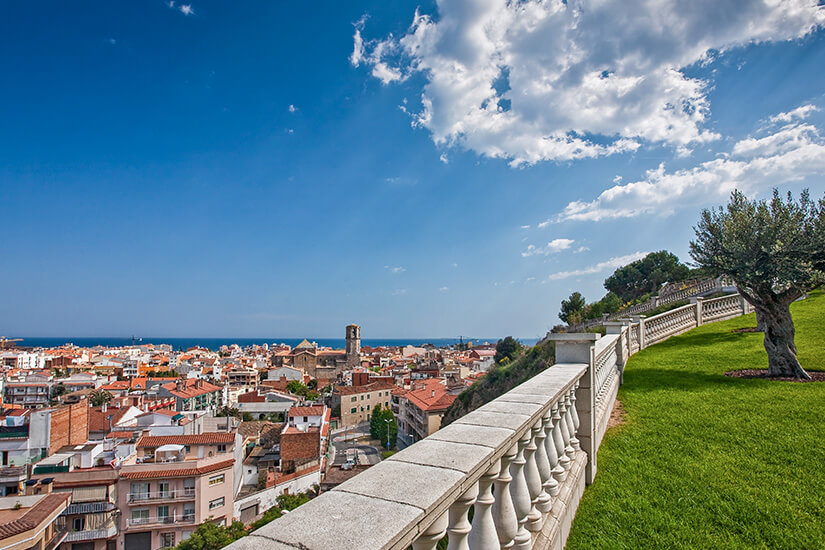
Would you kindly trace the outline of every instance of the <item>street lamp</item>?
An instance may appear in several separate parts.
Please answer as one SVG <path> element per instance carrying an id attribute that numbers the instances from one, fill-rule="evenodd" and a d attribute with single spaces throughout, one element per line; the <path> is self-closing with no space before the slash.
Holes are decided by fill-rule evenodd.
<path id="1" fill-rule="evenodd" d="M 387 448 L 389 452 L 390 446 L 390 440 L 389 442 L 390 436 L 389 425 L 391 421 L 391 419 L 384 419 L 384 420 L 387 425 Z"/>

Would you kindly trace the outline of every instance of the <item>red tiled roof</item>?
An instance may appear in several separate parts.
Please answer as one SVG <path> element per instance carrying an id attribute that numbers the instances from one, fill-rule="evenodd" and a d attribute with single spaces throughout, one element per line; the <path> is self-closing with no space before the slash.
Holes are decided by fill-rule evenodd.
<path id="1" fill-rule="evenodd" d="M 200 434 L 188 435 L 162 436 L 144 436 L 139 439 L 136 444 L 137 447 L 158 447 L 169 444 L 188 445 L 216 444 L 233 443 L 235 440 L 235 433 L 229 432 L 209 432 Z"/>
<path id="2" fill-rule="evenodd" d="M 104 414 L 100 407 L 93 407 L 89 409 L 89 432 L 102 432 L 111 430 L 129 409 L 129 407 L 115 408 L 109 408 Z M 111 416 L 111 422 L 107 417 Z"/>
<path id="3" fill-rule="evenodd" d="M 173 395 L 182 399 L 186 399 L 221 390 L 221 387 L 202 380 L 190 379 L 185 381 L 181 390 L 177 390 L 177 382 L 171 382 L 162 386 L 163 388 L 167 390 Z M 197 387 L 199 382 L 201 386 Z"/>
<path id="4" fill-rule="evenodd" d="M 231 467 L 234 463 L 234 459 L 211 464 L 206 466 L 190 468 L 184 468 L 173 470 L 140 470 L 121 472 L 119 477 L 127 479 L 165 478 L 178 477 L 187 477 L 205 474 Z"/>
<path id="5" fill-rule="evenodd" d="M 47 518 L 63 506 L 64 510 L 72 493 L 51 493 L 43 497 L 29 509 L 22 513 L 21 517 L 7 523 L 0 524 L 0 540 L 12 537 L 39 527 Z"/>
<path id="6" fill-rule="evenodd" d="M 387 380 L 380 380 L 378 381 L 369 383 L 362 386 L 344 386 L 336 387 L 335 390 L 339 395 L 352 395 L 387 389 L 388 390 L 396 387 L 394 383 Z"/>
<path id="7" fill-rule="evenodd" d="M 315 406 L 294 406 L 290 408 L 287 415 L 291 417 L 296 416 L 319 416 L 323 415 L 324 411 L 324 405 L 317 405 Z"/>
<path id="8" fill-rule="evenodd" d="M 455 395 L 451 395 L 446 392 L 446 387 L 441 380 L 435 379 L 427 379 L 422 382 L 424 387 L 419 389 L 412 390 L 404 396 L 411 402 L 411 403 L 423 411 L 434 411 L 445 410 L 452 404 L 456 397 Z"/>

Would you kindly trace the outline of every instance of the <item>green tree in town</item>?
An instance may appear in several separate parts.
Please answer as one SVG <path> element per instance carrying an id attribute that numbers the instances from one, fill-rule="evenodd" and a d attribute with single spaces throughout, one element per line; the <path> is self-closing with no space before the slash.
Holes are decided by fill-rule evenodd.
<path id="1" fill-rule="evenodd" d="M 775 189 L 771 200 L 749 200 L 740 192 L 734 191 L 726 207 L 704 210 L 695 229 L 696 239 L 690 243 L 690 255 L 703 268 L 714 276 L 725 275 L 733 279 L 740 294 L 756 309 L 757 315 L 764 324 L 764 344 L 768 357 L 768 371 L 771 376 L 787 376 L 805 379 L 810 378 L 797 359 L 794 324 L 790 312 L 790 304 L 825 281 L 825 197 L 818 202 L 811 199 L 807 190 L 795 202 L 790 192 L 785 201 Z"/>
<path id="2" fill-rule="evenodd" d="M 218 550 L 228 545 L 247 534 L 246 528 L 242 522 L 235 521 L 228 527 L 221 526 L 208 521 L 203 523 L 191 534 L 189 538 L 177 545 L 177 550 Z"/>
<path id="3" fill-rule="evenodd" d="M 561 310 L 558 316 L 564 322 L 568 324 L 574 324 L 579 322 L 582 320 L 586 304 L 584 297 L 578 292 L 573 292 L 567 300 L 562 300 L 561 305 Z"/>
<path id="4" fill-rule="evenodd" d="M 397 422 L 391 409 L 382 407 L 380 403 L 375 406 L 370 419 L 370 435 L 372 439 L 376 439 L 380 441 L 382 446 L 386 446 L 389 440 L 389 447 L 393 449 L 396 445 L 397 435 Z"/>
<path id="5" fill-rule="evenodd" d="M 517 340 L 511 336 L 509 336 L 499 340 L 496 345 L 496 352 L 494 358 L 497 363 L 500 363 L 505 357 L 512 361 L 519 355 L 522 349 L 522 344 Z"/>
<path id="6" fill-rule="evenodd" d="M 112 399 L 113 395 L 107 391 L 98 389 L 91 392 L 89 396 L 89 399 L 92 406 L 101 406 L 105 403 L 109 403 Z"/>
<path id="7" fill-rule="evenodd" d="M 615 270 L 613 274 L 605 280 L 604 287 L 609 291 L 613 291 L 623 302 L 629 302 L 651 293 L 656 292 L 663 283 L 681 281 L 689 277 L 691 269 L 679 261 L 678 257 L 667 251 L 663 250 L 651 253 L 641 259 Z"/>

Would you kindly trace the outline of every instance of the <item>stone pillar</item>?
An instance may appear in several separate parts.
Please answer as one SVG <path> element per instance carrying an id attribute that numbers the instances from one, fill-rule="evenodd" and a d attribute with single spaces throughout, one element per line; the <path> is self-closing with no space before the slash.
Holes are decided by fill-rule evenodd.
<path id="1" fill-rule="evenodd" d="M 585 480 L 588 485 L 592 483 L 597 470 L 596 455 L 595 402 L 597 388 L 595 386 L 595 343 L 601 336 L 597 334 L 549 334 L 548 339 L 555 341 L 555 363 L 585 363 L 588 367 L 576 391 L 576 399 L 575 403 L 580 423 L 578 438 L 582 449 L 587 454 L 588 460 L 586 467 Z"/>
<path id="2" fill-rule="evenodd" d="M 745 298 L 740 294 L 739 297 L 740 303 L 740 307 L 743 315 L 749 313 L 749 304 Z"/>
<path id="3" fill-rule="evenodd" d="M 690 299 L 691 303 L 695 304 L 695 308 L 696 322 L 697 327 L 703 325 L 703 305 L 704 297 L 695 297 Z"/>
<path id="4" fill-rule="evenodd" d="M 645 348 L 645 315 L 636 315 L 632 317 L 634 323 L 639 323 L 639 351 Z"/>

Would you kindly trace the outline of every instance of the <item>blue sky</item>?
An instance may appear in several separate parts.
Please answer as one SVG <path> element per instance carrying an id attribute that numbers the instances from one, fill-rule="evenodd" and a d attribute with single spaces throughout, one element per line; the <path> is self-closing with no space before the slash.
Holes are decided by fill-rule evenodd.
<path id="1" fill-rule="evenodd" d="M 813 1 L 793 1 L 793 10 L 751 2 L 675 9 L 670 2 L 628 15 L 620 2 L 512 5 L 445 0 L 435 3 L 385 2 L 190 2 L 14 2 L 0 7 L 0 189 L 1 193 L 0 334 L 38 336 L 193 336 L 260 337 L 339 336 L 348 322 L 361 323 L 364 337 L 539 336 L 558 322 L 559 301 L 575 289 L 595 301 L 612 268 L 647 251 L 669 249 L 687 261 L 687 246 L 700 208 L 722 203 L 732 187 L 763 197 L 772 187 L 825 194 L 825 38 L 823 9 Z"/>

